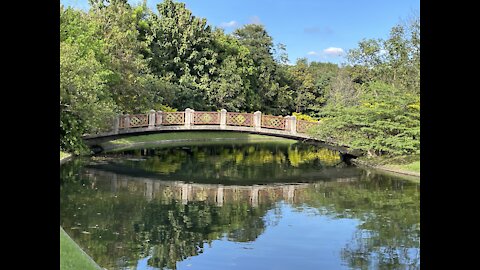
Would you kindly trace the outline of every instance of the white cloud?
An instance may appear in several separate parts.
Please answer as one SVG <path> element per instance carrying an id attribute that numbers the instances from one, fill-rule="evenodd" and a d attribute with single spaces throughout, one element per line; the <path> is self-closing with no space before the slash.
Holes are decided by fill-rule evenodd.
<path id="1" fill-rule="evenodd" d="M 330 47 L 328 48 L 323 50 L 323 52 L 325 55 L 332 56 L 340 56 L 338 55 L 344 54 L 344 50 L 342 48 Z"/>
<path id="2" fill-rule="evenodd" d="M 258 25 L 262 24 L 259 17 L 257 16 L 253 16 L 251 17 L 250 18 L 249 23 L 252 24 L 258 24 Z"/>
<path id="3" fill-rule="evenodd" d="M 314 51 L 310 51 L 306 54 L 309 55 L 320 55 L 316 52 Z"/>
<path id="4" fill-rule="evenodd" d="M 233 20 L 229 22 L 223 22 L 219 25 L 222 27 L 226 27 L 224 28 L 230 27 L 234 27 L 238 26 L 238 23 L 235 21 Z"/>
<path id="5" fill-rule="evenodd" d="M 328 35 L 330 35 L 334 33 L 332 29 L 331 28 L 327 26 L 322 28 L 315 26 L 311 27 L 308 27 L 304 28 L 304 32 L 308 34 Z"/>

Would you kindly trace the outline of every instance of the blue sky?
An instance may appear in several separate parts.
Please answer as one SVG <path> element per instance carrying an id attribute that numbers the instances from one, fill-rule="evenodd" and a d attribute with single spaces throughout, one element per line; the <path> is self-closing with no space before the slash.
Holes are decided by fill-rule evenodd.
<path id="1" fill-rule="evenodd" d="M 305 57 L 312 61 L 343 63 L 345 53 L 350 49 L 356 48 L 359 41 L 364 38 L 387 38 L 390 30 L 393 26 L 414 13 L 420 11 L 420 0 L 235 0 L 183 0 L 187 7 L 195 16 L 206 18 L 210 25 L 224 28 L 225 32 L 229 33 L 245 24 L 252 23 L 262 23 L 272 37 L 275 44 L 280 43 L 285 44 L 289 59 L 293 63 L 299 58 Z M 88 0 L 61 0 L 62 4 L 88 10 Z M 163 0 L 148 0 L 147 3 L 151 9 L 156 10 L 156 5 Z M 141 0 L 128 0 L 132 4 L 141 3 Z"/>

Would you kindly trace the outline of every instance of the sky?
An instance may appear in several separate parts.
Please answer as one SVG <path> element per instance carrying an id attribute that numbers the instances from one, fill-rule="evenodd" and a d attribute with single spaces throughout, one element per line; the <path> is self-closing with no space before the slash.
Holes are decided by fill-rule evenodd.
<path id="1" fill-rule="evenodd" d="M 293 64 L 299 58 L 306 58 L 310 61 L 325 62 L 340 64 L 345 62 L 345 54 L 350 49 L 354 49 L 362 39 L 376 38 L 387 39 L 391 28 L 415 13 L 420 13 L 420 0 L 180 0 L 184 3 L 194 16 L 206 18 L 209 25 L 224 28 L 226 33 L 230 33 L 243 25 L 251 23 L 258 23 L 264 25 L 268 33 L 273 39 L 274 44 L 281 43 L 285 45 L 289 60 Z M 88 10 L 88 4 L 87 0 L 60 0 L 63 5 Z M 147 0 L 147 5 L 158 14 L 156 5 L 163 0 Z M 142 3 L 142 0 L 128 0 L 132 4 Z"/>

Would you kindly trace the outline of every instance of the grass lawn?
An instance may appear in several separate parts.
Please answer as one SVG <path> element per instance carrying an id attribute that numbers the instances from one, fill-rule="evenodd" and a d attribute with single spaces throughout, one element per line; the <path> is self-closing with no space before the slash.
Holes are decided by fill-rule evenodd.
<path id="1" fill-rule="evenodd" d="M 391 164 L 385 166 L 390 167 L 397 169 L 416 172 L 419 173 L 420 173 L 420 161 L 415 161 L 410 163 L 404 164 Z"/>
<path id="2" fill-rule="evenodd" d="M 100 269 L 81 249 L 66 233 L 60 226 L 60 270 L 76 270 L 80 269 L 85 270 L 98 270 Z"/>
<path id="3" fill-rule="evenodd" d="M 60 159 L 61 159 L 71 156 L 71 154 L 66 152 L 60 151 Z"/>
<path id="4" fill-rule="evenodd" d="M 110 141 L 110 143 L 115 144 L 130 144 L 140 142 L 151 142 L 165 140 L 191 140 L 214 139 L 229 139 L 227 138 L 236 139 L 250 140 L 269 139 L 280 139 L 275 137 L 262 135 L 253 134 L 238 132 L 176 132 L 172 133 L 160 133 L 156 134 L 146 135 L 133 136 Z"/>
<path id="5" fill-rule="evenodd" d="M 127 150 L 132 150 L 138 148 L 148 148 L 165 147 L 185 145 L 187 140 L 189 145 L 195 145 L 199 144 L 203 145 L 210 144 L 222 144 L 226 142 L 242 143 L 249 142 L 265 142 L 274 141 L 280 143 L 294 143 L 297 141 L 288 139 L 269 136 L 237 132 L 176 132 L 172 133 L 160 133 L 156 134 L 132 136 L 106 142 L 100 143 L 106 152 L 114 152 Z"/>
<path id="6" fill-rule="evenodd" d="M 420 173 L 420 155 L 415 155 L 391 156 L 367 157 L 362 157 L 359 159 L 371 165 L 399 171 L 411 172 L 416 173 Z"/>

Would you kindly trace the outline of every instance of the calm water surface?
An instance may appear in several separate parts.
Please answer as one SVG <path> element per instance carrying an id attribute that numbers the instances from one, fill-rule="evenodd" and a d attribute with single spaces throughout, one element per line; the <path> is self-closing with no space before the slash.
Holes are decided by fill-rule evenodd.
<path id="1" fill-rule="evenodd" d="M 66 231 L 100 265 L 108 269 L 378 269 L 418 269 L 420 265 L 420 229 L 419 184 L 347 165 L 342 162 L 338 153 L 322 148 L 300 143 L 254 143 L 232 144 L 226 144 L 140 149 L 75 160 L 62 166 L 60 191 L 61 207 L 61 224 Z"/>

